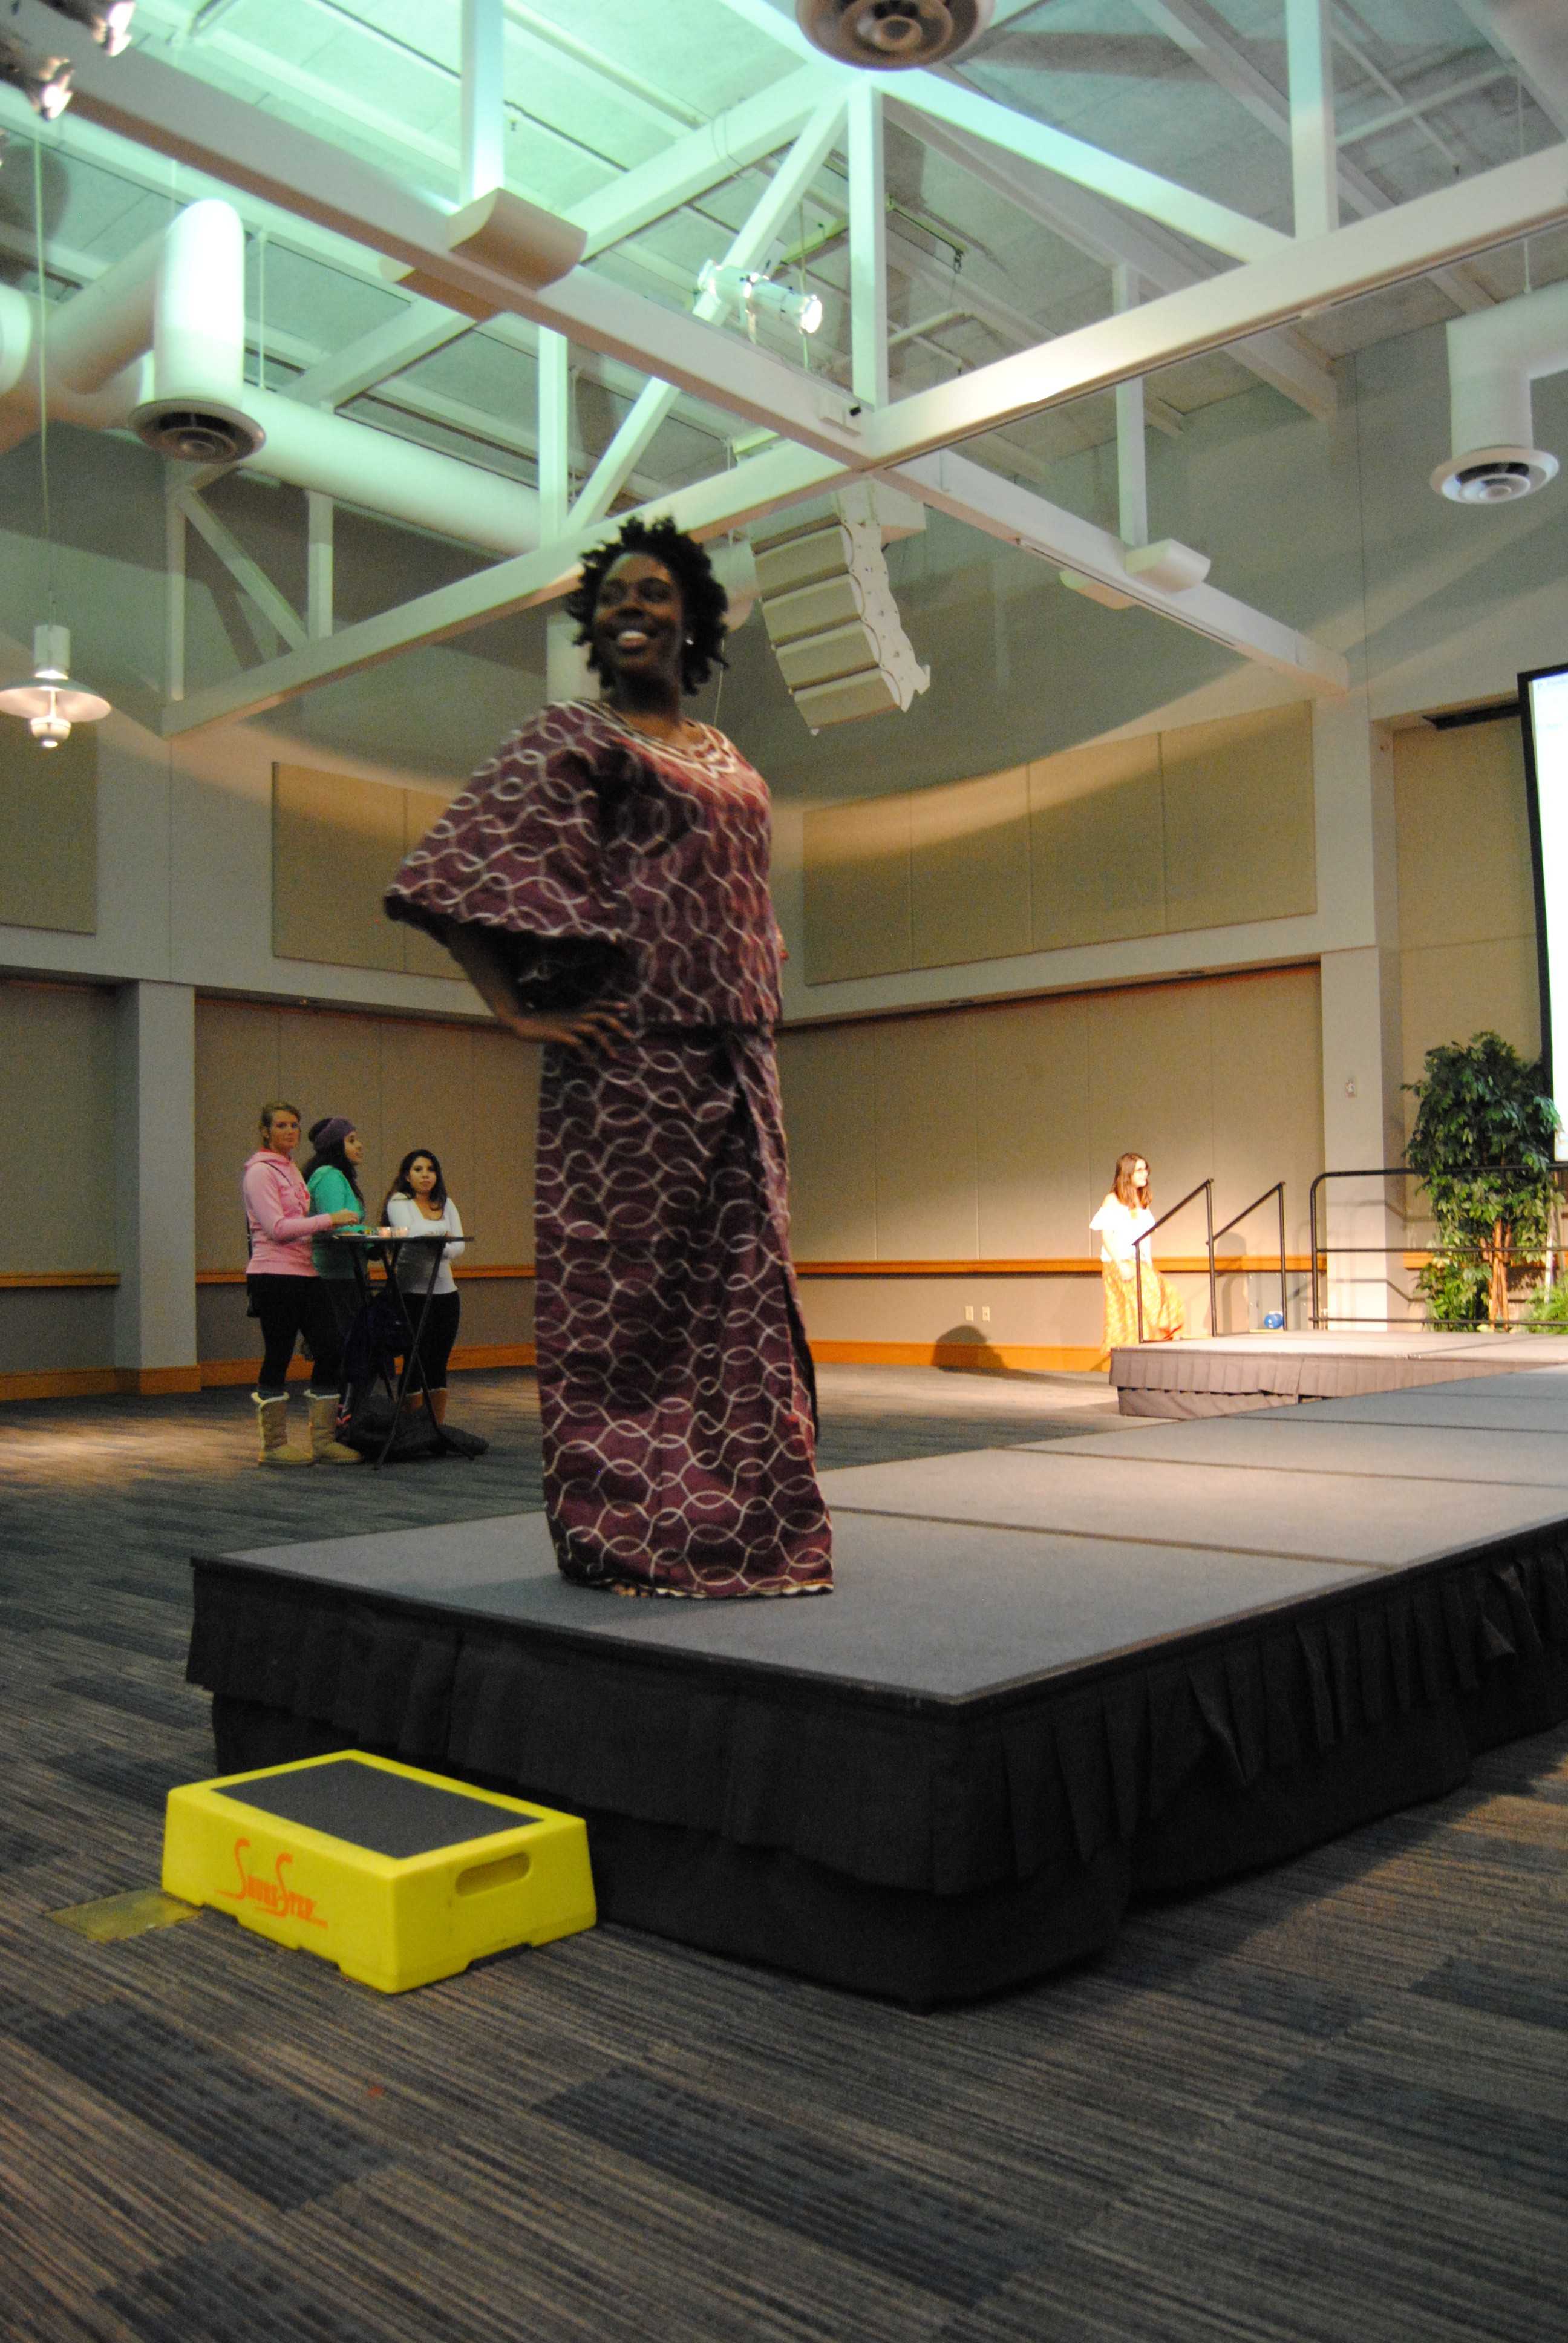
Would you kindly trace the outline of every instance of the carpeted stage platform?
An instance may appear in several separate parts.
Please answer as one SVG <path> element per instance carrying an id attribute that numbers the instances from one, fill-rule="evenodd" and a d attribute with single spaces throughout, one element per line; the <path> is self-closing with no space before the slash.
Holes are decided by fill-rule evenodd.
<path id="1" fill-rule="evenodd" d="M 1086 1956 L 1110 1940 L 1130 1899 L 1193 1887 L 1272 1860 L 1463 1781 L 1474 1752 L 1568 1715 L 1568 1368 L 1194 1423 L 1154 1425 L 829 1473 L 840 1584 L 831 1599 L 719 1605 L 616 1602 L 559 1580 L 540 1514 L 196 1558 L 191 1677 L 212 1690 L 222 1770 L 355 1744 L 514 1788 L 587 1815 L 602 1915 L 694 1945 L 922 2006 L 975 1997 Z"/>
<path id="2" fill-rule="evenodd" d="M 1421 1327 L 1359 1330 L 1344 1326 L 1296 1332 L 1257 1332 L 1196 1340 L 1131 1344 L 1111 1353 L 1111 1383 L 1122 1414 L 1173 1419 L 1211 1416 L 1568 1365 L 1568 1338 L 1546 1335 L 1442 1332 Z"/>

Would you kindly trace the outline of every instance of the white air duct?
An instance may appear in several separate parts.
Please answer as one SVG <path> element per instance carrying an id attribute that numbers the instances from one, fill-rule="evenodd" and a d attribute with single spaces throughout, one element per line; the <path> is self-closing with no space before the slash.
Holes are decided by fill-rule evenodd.
<path id="1" fill-rule="evenodd" d="M 504 555 L 532 549 L 539 541 L 538 493 L 521 483 L 244 382 L 243 226 L 230 206 L 206 199 L 186 209 L 161 233 L 46 317 L 46 381 L 50 417 L 92 428 L 130 427 L 164 454 L 195 462 L 229 461 L 412 526 Z M 37 427 L 36 309 L 26 297 L 0 287 L 0 451 L 18 444 Z"/>
<path id="2" fill-rule="evenodd" d="M 1452 455 L 1432 473 L 1431 485 L 1451 500 L 1473 506 L 1515 501 L 1548 483 L 1559 470 L 1558 458 L 1533 446 L 1532 385 L 1534 379 L 1568 370 L 1568 281 L 1450 321 L 1447 329 Z"/>

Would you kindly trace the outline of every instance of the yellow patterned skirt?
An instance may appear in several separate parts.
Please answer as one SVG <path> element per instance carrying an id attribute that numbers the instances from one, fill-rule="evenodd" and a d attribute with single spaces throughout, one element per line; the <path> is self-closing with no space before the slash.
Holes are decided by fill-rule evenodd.
<path id="1" fill-rule="evenodd" d="M 1141 1264 L 1143 1341 L 1176 1339 L 1186 1332 L 1184 1304 L 1159 1271 L 1150 1262 Z M 1104 1350 L 1135 1344 L 1139 1342 L 1138 1302 L 1131 1274 L 1111 1262 L 1101 1262 L 1105 1308 Z"/>

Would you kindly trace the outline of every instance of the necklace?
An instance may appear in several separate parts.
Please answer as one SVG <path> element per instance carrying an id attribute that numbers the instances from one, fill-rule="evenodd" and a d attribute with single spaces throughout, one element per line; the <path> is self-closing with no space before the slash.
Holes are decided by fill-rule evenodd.
<path id="1" fill-rule="evenodd" d="M 680 729 L 673 735 L 654 731 L 612 703 L 608 701 L 601 703 L 616 719 L 635 733 L 659 745 L 678 749 L 702 746 L 702 728 L 685 717 L 679 719 Z"/>

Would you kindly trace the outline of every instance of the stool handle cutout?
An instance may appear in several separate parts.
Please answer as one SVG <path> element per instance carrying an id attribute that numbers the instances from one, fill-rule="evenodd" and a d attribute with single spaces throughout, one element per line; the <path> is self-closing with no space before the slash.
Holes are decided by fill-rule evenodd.
<path id="1" fill-rule="evenodd" d="M 486 1892 L 518 1882 L 527 1876 L 531 1867 L 531 1860 L 528 1852 L 520 1850 L 505 1856 L 469 1867 L 457 1875 L 454 1891 L 460 1896 Z"/>

